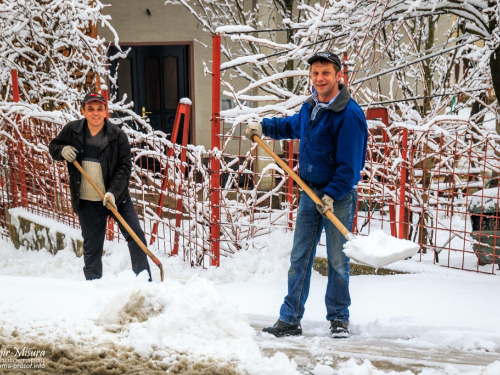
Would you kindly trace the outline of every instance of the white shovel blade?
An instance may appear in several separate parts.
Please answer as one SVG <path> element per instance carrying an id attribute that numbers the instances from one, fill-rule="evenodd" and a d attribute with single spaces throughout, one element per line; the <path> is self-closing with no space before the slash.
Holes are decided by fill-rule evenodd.
<path id="1" fill-rule="evenodd" d="M 344 246 L 344 253 L 356 262 L 371 266 L 377 269 L 389 264 L 415 255 L 418 251 L 420 246 L 410 241 L 396 238 L 386 234 L 381 230 L 375 230 L 367 236 L 359 236 L 347 242 Z"/>

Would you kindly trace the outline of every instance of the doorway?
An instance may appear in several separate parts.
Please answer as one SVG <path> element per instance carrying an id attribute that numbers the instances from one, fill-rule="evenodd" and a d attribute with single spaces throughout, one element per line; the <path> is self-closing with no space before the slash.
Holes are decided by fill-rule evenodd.
<path id="1" fill-rule="evenodd" d="M 121 99 L 123 95 L 127 94 L 127 102 L 134 101 L 133 110 L 141 117 L 148 118 L 152 129 L 162 131 L 170 136 L 172 132 L 178 103 L 181 98 L 189 97 L 189 88 L 188 45 L 160 45 L 158 46 L 122 46 L 123 50 L 131 49 L 126 58 L 112 61 L 112 75 L 118 70 L 118 82 L 117 97 Z M 180 143 L 182 135 L 182 126 L 180 127 L 177 143 Z M 110 48 L 111 55 L 117 52 L 116 48 Z M 191 133 L 188 142 L 190 144 Z"/>

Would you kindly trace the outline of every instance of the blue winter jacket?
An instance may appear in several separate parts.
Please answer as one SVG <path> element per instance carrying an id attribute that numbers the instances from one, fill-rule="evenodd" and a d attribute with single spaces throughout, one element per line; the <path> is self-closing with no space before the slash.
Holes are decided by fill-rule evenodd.
<path id="1" fill-rule="evenodd" d="M 292 116 L 281 118 L 267 118 L 262 121 L 262 128 L 264 135 L 277 140 L 288 139 L 300 139 L 299 158 L 299 175 L 306 183 L 313 184 L 318 187 L 324 187 L 324 193 L 331 197 L 336 201 L 341 200 L 361 179 L 361 172 L 365 163 L 368 134 L 366 119 L 362 110 L 356 102 L 351 98 L 346 86 L 339 84 L 340 92 L 334 102 L 324 109 L 320 110 L 314 121 L 310 121 L 310 115 L 315 103 L 312 97 L 305 102 L 299 112 Z"/>

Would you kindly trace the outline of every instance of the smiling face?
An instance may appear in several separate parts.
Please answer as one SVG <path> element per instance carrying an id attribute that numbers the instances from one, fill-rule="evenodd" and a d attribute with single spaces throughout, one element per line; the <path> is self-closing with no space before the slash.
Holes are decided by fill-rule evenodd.
<path id="1" fill-rule="evenodd" d="M 342 72 L 339 68 L 337 73 L 334 64 L 330 62 L 324 63 L 320 61 L 312 63 L 310 70 L 311 78 L 313 86 L 317 92 L 319 101 L 327 103 L 339 93 L 339 83 L 342 78 Z"/>
<path id="2" fill-rule="evenodd" d="M 104 125 L 104 120 L 106 117 L 106 105 L 99 101 L 91 101 L 82 106 L 81 111 L 82 115 L 87 119 L 88 126 L 91 131 L 99 131 Z"/>

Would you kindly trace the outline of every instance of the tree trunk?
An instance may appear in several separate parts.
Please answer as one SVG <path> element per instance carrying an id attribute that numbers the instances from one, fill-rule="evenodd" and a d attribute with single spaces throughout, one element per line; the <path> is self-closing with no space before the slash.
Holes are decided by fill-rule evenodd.
<path id="1" fill-rule="evenodd" d="M 424 75 L 427 89 L 424 92 L 424 96 L 431 96 L 433 89 L 432 85 L 433 83 L 433 72 L 432 63 L 430 59 L 426 59 L 423 65 Z M 428 22 L 428 35 L 427 40 L 425 46 L 426 50 L 429 50 L 429 54 L 434 45 L 436 20 L 435 21 L 433 17 L 429 17 Z M 431 109 L 431 98 L 424 98 L 423 107 L 423 116 L 427 115 Z"/>

